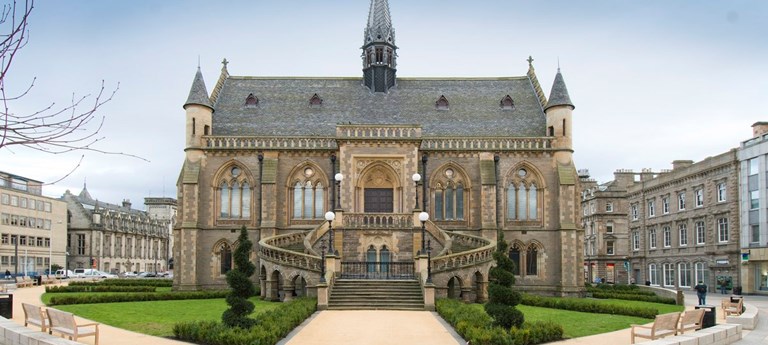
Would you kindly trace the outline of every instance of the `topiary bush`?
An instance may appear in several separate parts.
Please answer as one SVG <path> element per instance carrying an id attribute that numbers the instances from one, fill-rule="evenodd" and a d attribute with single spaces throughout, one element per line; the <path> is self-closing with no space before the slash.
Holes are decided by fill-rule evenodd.
<path id="1" fill-rule="evenodd" d="M 500 230 L 497 249 L 492 255 L 496 262 L 496 266 L 490 269 L 489 274 L 490 282 L 488 291 L 489 295 L 489 300 L 484 306 L 486 313 L 494 319 L 494 324 L 509 330 L 512 327 L 520 327 L 524 321 L 524 315 L 514 307 L 521 302 L 522 297 L 519 292 L 513 290 L 512 287 L 515 281 L 514 274 L 515 264 L 507 255 L 507 251 L 508 245 L 504 239 L 503 233 Z"/>
<path id="2" fill-rule="evenodd" d="M 245 226 L 242 226 L 238 240 L 239 244 L 235 250 L 233 257 L 234 261 L 234 268 L 226 273 L 226 280 L 231 289 L 231 293 L 226 297 L 226 301 L 230 308 L 225 311 L 222 316 L 222 321 L 224 325 L 231 327 L 237 327 L 247 329 L 255 325 L 256 321 L 248 317 L 254 311 L 254 304 L 247 299 L 254 295 L 256 290 L 249 277 L 255 273 L 256 268 L 249 258 L 253 245 L 248 236 Z"/>

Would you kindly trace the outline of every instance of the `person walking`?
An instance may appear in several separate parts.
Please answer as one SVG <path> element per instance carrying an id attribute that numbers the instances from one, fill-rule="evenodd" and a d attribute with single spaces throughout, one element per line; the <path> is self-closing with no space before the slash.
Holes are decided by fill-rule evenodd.
<path id="1" fill-rule="evenodd" d="M 720 284 L 720 288 L 721 294 L 726 294 L 727 290 L 727 281 L 724 279 L 723 279 Z"/>
<path id="2" fill-rule="evenodd" d="M 703 281 L 699 281 L 697 285 L 693 289 L 696 290 L 698 299 L 698 304 L 701 305 L 705 305 L 706 301 L 707 285 L 704 284 Z"/>

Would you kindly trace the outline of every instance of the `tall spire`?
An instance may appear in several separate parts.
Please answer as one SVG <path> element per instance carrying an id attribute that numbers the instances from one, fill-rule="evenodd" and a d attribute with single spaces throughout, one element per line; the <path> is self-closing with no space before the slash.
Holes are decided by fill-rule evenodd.
<path id="1" fill-rule="evenodd" d="M 362 58 L 364 75 L 364 83 L 371 91 L 378 92 L 386 92 L 396 85 L 396 58 L 395 31 L 392 25 L 391 17 L 387 0 L 371 0 L 371 3 L 367 25 L 364 31 L 364 41 Z"/>
<path id="2" fill-rule="evenodd" d="M 212 109 L 214 109 L 210 101 L 200 67 L 198 66 L 196 74 L 192 84 L 188 98 L 183 107 L 194 104 L 206 106 Z"/>
<path id="3" fill-rule="evenodd" d="M 570 99 L 568 91 L 561 73 L 559 68 L 553 83 L 549 99 L 545 108 L 545 110 L 551 107 L 563 105 L 569 106 L 573 109 L 575 108 L 573 104 Z"/>

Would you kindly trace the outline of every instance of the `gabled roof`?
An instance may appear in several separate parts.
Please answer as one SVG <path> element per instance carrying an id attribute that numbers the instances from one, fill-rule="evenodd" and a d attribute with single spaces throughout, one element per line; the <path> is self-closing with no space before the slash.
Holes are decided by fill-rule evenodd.
<path id="1" fill-rule="evenodd" d="M 498 136 L 539 137 L 545 135 L 546 120 L 537 95 L 528 77 L 476 78 L 399 78 L 396 87 L 385 93 L 374 93 L 364 86 L 360 78 L 297 78 L 275 77 L 243 77 L 229 76 L 224 83 L 214 105 L 213 124 L 213 136 L 335 136 L 335 125 L 340 124 L 369 124 L 422 125 L 424 137 L 479 137 Z M 443 94 L 450 102 L 450 110 L 436 110 L 435 102 Z M 507 94 L 514 100 L 515 110 L 502 109 L 499 102 Z M 245 107 L 245 99 L 252 93 L 260 99 L 257 107 Z M 323 101 L 322 105 L 310 105 L 310 99 L 316 93 Z"/>

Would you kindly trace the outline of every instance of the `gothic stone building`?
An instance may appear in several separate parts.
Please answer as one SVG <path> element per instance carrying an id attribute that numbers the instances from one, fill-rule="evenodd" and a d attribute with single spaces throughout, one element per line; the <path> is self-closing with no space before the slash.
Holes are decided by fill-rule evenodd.
<path id="1" fill-rule="evenodd" d="M 430 216 L 424 225 L 431 248 L 431 270 L 437 296 L 454 294 L 468 300 L 483 299 L 499 230 L 510 244 L 510 254 L 519 266 L 517 285 L 523 290 L 552 295 L 578 295 L 584 290 L 581 272 L 583 235 L 580 225 L 578 180 L 572 156 L 572 104 L 562 75 L 558 70 L 549 98 L 543 93 L 530 60 L 526 76 L 483 78 L 397 78 L 398 53 L 387 0 L 373 0 L 363 38 L 362 76 L 354 78 L 317 77 L 297 78 L 230 75 L 226 59 L 210 95 L 199 68 L 184 106 L 186 113 L 186 157 L 178 180 L 179 222 L 174 232 L 175 290 L 225 288 L 225 272 L 232 267 L 231 258 L 239 230 L 243 225 L 256 243 L 251 259 L 258 265 L 263 297 L 277 299 L 314 292 L 324 268 L 321 258 L 327 245 L 337 252 L 341 268 L 333 268 L 340 278 L 357 263 L 367 262 L 367 270 L 378 273 L 398 265 L 411 265 L 422 250 L 420 211 Z M 330 211 L 333 221 L 326 221 L 325 214 Z"/>
<path id="2" fill-rule="evenodd" d="M 673 170 L 654 173 L 647 169 L 639 174 L 640 178 L 627 188 L 627 201 L 629 208 L 630 258 L 633 278 L 639 283 L 670 288 L 690 289 L 702 280 L 713 292 L 723 282 L 729 290 L 740 285 L 739 208 L 739 165 L 735 149 L 729 151 L 695 163 L 685 160 L 673 161 Z"/>
<path id="3" fill-rule="evenodd" d="M 134 209 L 128 200 L 124 200 L 121 205 L 106 203 L 93 198 L 85 187 L 77 196 L 67 190 L 61 198 L 67 205 L 68 226 L 67 239 L 67 265 L 68 269 L 81 268 L 92 268 L 113 273 L 136 272 L 134 271 L 160 272 L 168 270 L 169 220 L 153 216 L 146 212 Z M 167 199 L 168 207 L 175 207 L 175 200 Z"/>

